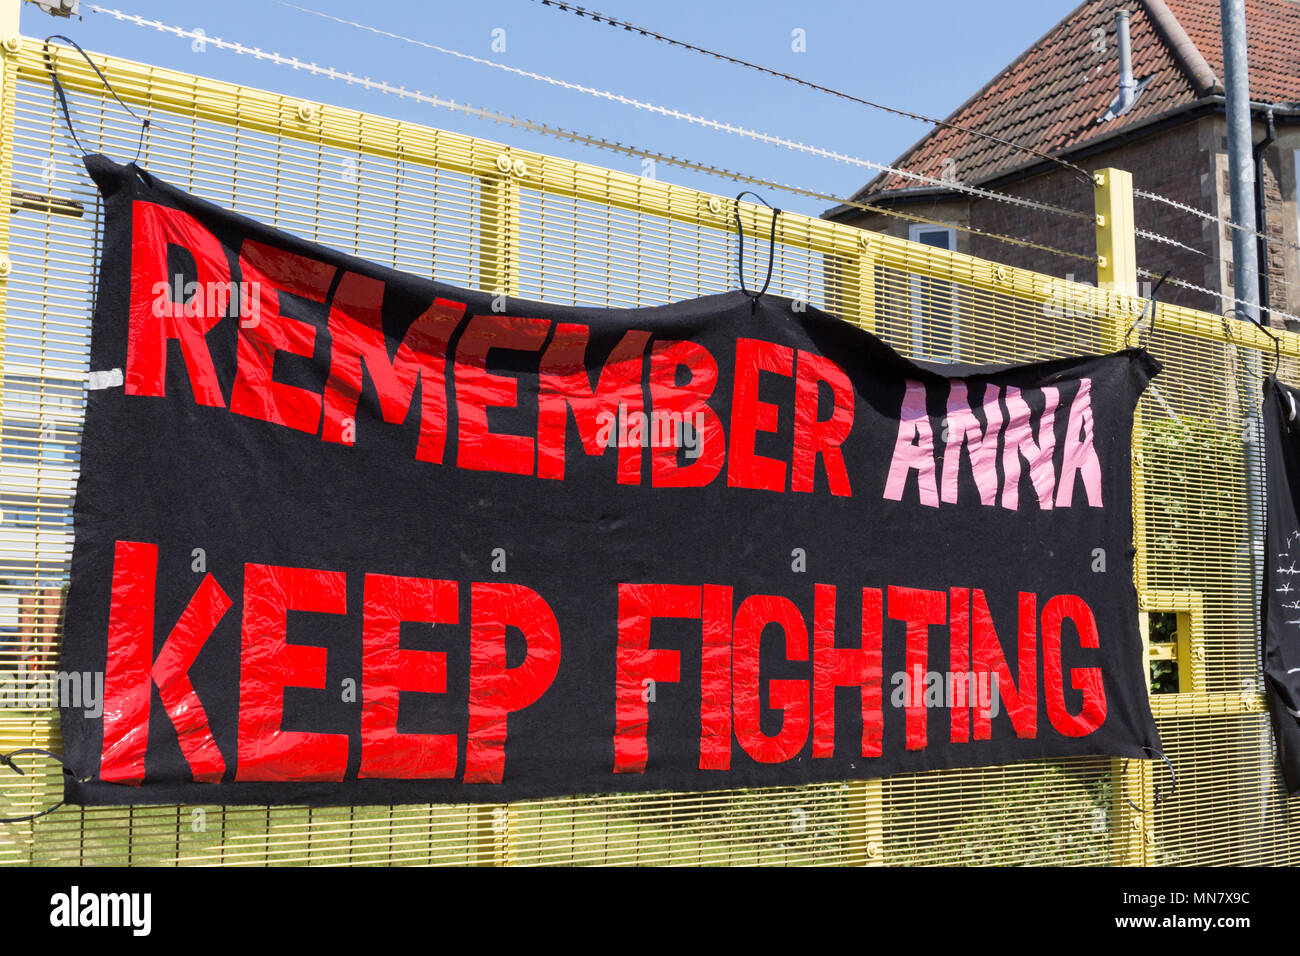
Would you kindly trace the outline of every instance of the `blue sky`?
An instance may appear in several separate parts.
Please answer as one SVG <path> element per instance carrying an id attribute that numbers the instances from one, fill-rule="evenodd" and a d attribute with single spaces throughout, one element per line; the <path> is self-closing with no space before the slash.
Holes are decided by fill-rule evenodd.
<path id="1" fill-rule="evenodd" d="M 1074 0 L 1001 0 L 994 4 L 932 0 L 890 3 L 837 0 L 799 4 L 769 0 L 582 0 L 591 9 L 854 94 L 943 118 L 1073 9 Z M 870 160 L 889 163 L 930 128 L 556 10 L 533 0 L 347 2 L 343 0 L 298 0 L 306 7 L 502 63 Z M 101 0 L 103 6 L 429 93 L 545 123 L 840 196 L 848 196 L 873 175 L 866 169 L 712 130 L 538 82 L 313 16 L 269 0 L 179 3 L 165 0 Z M 25 36 L 65 33 L 90 50 L 403 119 L 637 174 L 643 173 L 641 160 L 515 129 L 299 72 L 212 47 L 196 52 L 191 41 L 116 20 L 83 0 L 83 19 L 57 20 L 25 3 L 21 23 Z M 661 165 L 654 172 L 659 179 L 732 196 L 745 186 Z M 767 201 L 786 209 L 818 215 L 828 204 L 767 189 Z"/>

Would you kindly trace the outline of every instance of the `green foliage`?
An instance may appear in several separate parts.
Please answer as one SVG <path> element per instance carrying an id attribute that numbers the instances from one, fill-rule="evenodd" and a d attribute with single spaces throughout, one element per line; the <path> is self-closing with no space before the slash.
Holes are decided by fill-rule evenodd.
<path id="1" fill-rule="evenodd" d="M 1083 770 L 1068 761 L 1045 764 L 1031 775 L 1017 776 L 1013 785 L 983 788 L 980 805 L 963 814 L 943 814 L 927 822 L 923 837 L 897 817 L 888 820 L 885 842 L 888 863 L 906 865 L 1076 865 L 1093 866 L 1108 865 L 1111 855 L 1111 781 L 1109 773 Z"/>
<path id="2" fill-rule="evenodd" d="M 1176 661 L 1155 660 L 1150 662 L 1151 679 L 1150 686 L 1151 693 L 1172 693 L 1178 691 L 1178 671 Z M 1149 625 L 1149 639 L 1151 643 L 1171 643 L 1177 640 L 1177 614 L 1170 612 L 1156 612 L 1148 615 Z"/>
<path id="3" fill-rule="evenodd" d="M 1149 582 L 1153 588 L 1204 588 L 1211 582 L 1201 580 L 1212 567 L 1202 554 L 1206 542 L 1213 542 L 1217 550 L 1231 553 L 1241 533 L 1244 504 L 1242 483 L 1243 447 L 1240 435 L 1220 421 L 1187 417 L 1149 422 L 1142 429 Z"/>

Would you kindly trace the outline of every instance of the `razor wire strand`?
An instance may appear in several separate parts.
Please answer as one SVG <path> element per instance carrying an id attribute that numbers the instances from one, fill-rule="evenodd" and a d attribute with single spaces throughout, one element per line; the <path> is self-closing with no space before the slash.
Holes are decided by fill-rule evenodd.
<path id="1" fill-rule="evenodd" d="M 1092 262 L 1094 257 L 1061 249 L 1027 239 L 939 221 L 837 196 L 808 188 L 786 184 L 716 166 L 610 140 L 424 93 L 397 85 L 272 52 L 108 8 L 92 6 L 94 12 L 107 13 L 122 21 L 168 33 L 184 39 L 201 39 L 217 48 L 267 61 L 282 66 L 422 103 L 566 141 L 662 163 L 695 172 L 858 208 L 911 222 L 939 226 L 1071 259 Z"/>
<path id="2" fill-rule="evenodd" d="M 1211 254 L 1164 235 L 1140 228 L 1135 228 L 1134 233 L 1136 237 L 1175 247 L 1202 256 L 1213 258 Z"/>
<path id="3" fill-rule="evenodd" d="M 1037 201 L 966 184 L 951 178 L 934 177 L 906 168 L 876 162 L 702 116 L 523 69 L 333 15 L 324 13 L 282 0 L 276 0 L 283 6 L 341 24 L 523 77 L 695 125 L 804 153 L 849 164 L 996 201 L 1082 220 L 1092 220 L 1092 215 L 1054 204 Z M 91 10 L 122 16 L 119 11 L 93 6 Z"/>
<path id="4" fill-rule="evenodd" d="M 1169 276 L 1164 280 L 1170 284 L 1192 291 L 1195 291 L 1234 305 L 1246 306 L 1251 305 L 1244 300 L 1174 276 Z M 1300 317 L 1277 309 L 1270 309 L 1269 312 L 1273 315 L 1300 323 Z M 1161 278 L 1158 274 L 1144 268 L 1139 267 L 1136 271 L 1141 278 L 1157 279 Z"/>
<path id="5" fill-rule="evenodd" d="M 113 9 L 92 5 L 93 12 L 109 14 L 119 20 L 173 34 L 182 38 L 201 38 L 219 48 L 323 76 L 455 111 L 563 139 L 729 179 L 834 202 L 911 221 L 938 225 L 1068 258 L 1092 262 L 1092 257 L 1067 251 L 1015 237 L 924 219 L 853 200 L 846 200 L 813 190 L 788 185 L 592 136 L 414 91 L 382 81 L 375 81 L 312 63 L 213 37 Z M 924 176 L 920 174 L 790 142 L 791 147 L 816 151 L 826 156 L 960 189 L 971 194 L 1041 209 L 1044 204 Z M 1203 218 L 1241 229 L 1267 241 L 1268 237 L 1187 205 L 1144 190 L 1135 190 L 1135 195 L 1167 204 Z M 621 101 L 627 98 L 533 74 L 469 55 L 434 47 L 444 52 L 559 85 L 586 91 Z M 1244 300 L 1171 276 L 1167 281 L 1174 285 L 1234 304 L 1245 305 Z M 1138 236 L 1215 258 L 1178 241 L 1147 230 L 1137 230 Z M 779 138 L 718 123 L 717 127 L 764 141 L 785 145 Z M 1054 211 L 1074 218 L 1089 219 L 1087 215 L 1059 207 L 1048 207 L 1047 211 Z M 387 32 L 323 14 L 316 14 L 378 33 Z M 634 101 L 628 101 L 670 115 L 679 112 Z M 1300 317 L 1273 308 L 1270 313 L 1300 322 Z M 707 125 L 712 121 L 680 113 L 680 118 Z M 433 45 L 390 33 L 393 37 L 424 46 Z M 1152 271 L 1138 268 L 1139 275 L 1148 278 L 1158 278 Z M 543 0 L 544 4 L 558 4 L 558 0 Z M 317 12 L 296 7 L 310 13 Z"/>
<path id="6" fill-rule="evenodd" d="M 1300 251 L 1300 245 L 1280 237 L 1271 236 L 1266 233 L 1235 223 L 1230 220 L 1156 193 L 1134 188 L 1134 196 L 1163 204 L 1208 221 L 1223 225 L 1235 230 L 1243 232 L 1267 243 L 1283 246 Z"/>
<path id="7" fill-rule="evenodd" d="M 1037 155 L 1081 174 L 1091 182 L 1091 176 L 1076 165 L 1038 150 L 971 128 L 875 103 L 772 69 L 686 42 L 674 39 L 645 28 L 577 6 L 571 6 L 561 0 L 535 0 L 544 6 L 586 17 L 597 23 L 602 22 L 688 50 L 768 74 L 822 92 L 888 112 L 930 123 L 935 126 L 953 128 Z M 1134 196 L 1165 204 L 1177 209 L 1249 234 L 1266 242 L 1300 250 L 1300 246 L 1280 237 L 1273 237 L 1152 192 L 1134 189 Z M 1217 257 L 1172 238 L 1148 230 L 1138 229 L 1136 235 L 1149 240 L 1172 246 L 1219 261 Z M 955 189 L 977 195 L 976 187 L 966 188 L 961 184 L 949 180 L 940 182 Z M 1270 276 L 1270 281 L 1286 286 L 1293 284 L 1284 278 Z M 307 9 L 283 0 L 277 0 L 280 4 L 302 10 Z M 1179 285 L 1194 287 L 1180 280 Z M 1079 213 L 1079 218 L 1092 218 Z M 1287 313 L 1271 310 L 1282 316 Z"/>
<path id="8" fill-rule="evenodd" d="M 851 94 L 768 67 L 684 41 L 669 37 L 661 33 L 578 6 L 570 5 L 559 0 L 539 0 L 542 6 L 576 14 L 579 18 L 588 17 L 594 22 L 600 22 L 692 52 L 759 72 L 806 88 L 887 113 L 940 127 L 967 133 L 1010 148 L 1028 153 L 1072 171 L 1088 182 L 1092 181 L 1092 175 L 1077 165 L 1042 150 L 964 125 L 891 106 Z"/>
<path id="9" fill-rule="evenodd" d="M 1178 248 L 1220 264 L 1227 264 L 1225 259 L 1167 236 L 1137 227 L 1134 232 L 1137 237 Z M 1279 276 L 1269 276 L 1270 283 L 1281 285 L 1289 287 L 1295 283 Z"/>
<path id="10" fill-rule="evenodd" d="M 1091 175 L 1079 166 L 1047 152 L 970 127 L 871 101 L 758 64 L 664 35 L 641 26 L 558 0 L 533 0 L 544 6 L 623 29 L 677 47 L 760 72 L 811 89 L 889 113 L 913 119 L 939 127 L 954 129 L 1031 154 L 1070 170 L 1091 181 Z M 1265 242 L 1300 250 L 1300 244 L 1255 230 L 1156 193 L 1134 189 L 1135 196 L 1164 204 L 1182 211 L 1251 235 Z M 284 5 L 306 9 L 282 0 L 276 0 Z"/>

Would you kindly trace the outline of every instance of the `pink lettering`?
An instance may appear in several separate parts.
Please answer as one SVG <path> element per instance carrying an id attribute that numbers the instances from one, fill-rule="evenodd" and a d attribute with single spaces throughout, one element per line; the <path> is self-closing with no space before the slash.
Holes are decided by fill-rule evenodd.
<path id="1" fill-rule="evenodd" d="M 884 498 L 897 501 L 902 499 L 909 473 L 916 470 L 921 504 L 938 508 L 939 500 L 936 483 L 933 436 L 926 407 L 926 392 L 923 384 L 908 379 L 901 411 L 898 435 L 885 487 Z"/>

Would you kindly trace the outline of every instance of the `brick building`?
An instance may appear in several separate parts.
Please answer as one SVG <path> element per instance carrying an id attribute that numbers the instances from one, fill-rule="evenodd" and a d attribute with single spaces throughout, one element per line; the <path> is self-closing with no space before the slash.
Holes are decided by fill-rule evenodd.
<path id="1" fill-rule="evenodd" d="M 1115 166 L 1132 172 L 1135 186 L 1227 219 L 1230 209 L 1219 0 L 1087 0 L 947 118 L 950 122 L 1029 147 L 1089 170 Z M 1261 230 L 1280 241 L 1266 244 L 1267 281 L 1261 299 L 1275 311 L 1300 315 L 1300 218 L 1297 205 L 1297 177 L 1300 172 L 1300 3 L 1295 0 L 1246 0 L 1254 141 L 1262 155 Z M 1092 213 L 1092 185 L 1077 172 L 1027 152 L 960 130 L 938 126 L 891 164 L 936 179 L 987 188 Z M 1088 256 L 1095 255 L 1095 224 L 962 193 L 885 172 L 854 194 L 854 200 L 950 224 L 1021 237 Z M 1232 230 L 1152 199 L 1135 199 L 1137 228 L 1162 235 L 1188 248 L 1138 237 L 1139 267 L 1232 294 Z M 1096 266 L 950 228 L 925 226 L 843 204 L 824 213 L 826 218 L 1054 275 L 1095 283 Z M 1159 298 L 1220 313 L 1232 303 L 1166 284 Z M 1126 11 L 1132 54 L 1132 98 L 1121 97 L 1119 11 Z M 1274 313 L 1272 322 L 1294 328 L 1299 324 Z"/>

